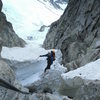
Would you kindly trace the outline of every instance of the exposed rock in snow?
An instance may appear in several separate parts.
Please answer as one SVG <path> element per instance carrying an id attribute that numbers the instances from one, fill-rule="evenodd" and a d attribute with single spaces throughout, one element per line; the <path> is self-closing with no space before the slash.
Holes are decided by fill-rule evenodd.
<path id="1" fill-rule="evenodd" d="M 77 92 L 73 100 L 100 100 L 100 81 L 96 81 L 98 80 L 94 81 L 93 81 L 89 83 L 84 85 L 81 87 L 80 88 Z"/>
<path id="2" fill-rule="evenodd" d="M 41 32 L 43 32 L 44 31 L 46 27 L 48 27 L 50 26 L 42 25 L 39 30 Z"/>
<path id="3" fill-rule="evenodd" d="M 18 37 L 16 33 L 14 31 L 11 23 L 6 20 L 6 18 L 5 14 L 1 12 L 2 6 L 2 1 L 0 0 L 0 37 L 1 37 L 3 41 L 3 45 L 6 46 L 12 47 L 15 46 L 21 46 L 21 47 L 25 46 L 25 41 Z"/>
<path id="4" fill-rule="evenodd" d="M 39 80 L 35 82 L 29 86 L 26 86 L 31 90 L 29 91 L 33 91 L 34 93 L 34 91 L 42 93 L 46 92 L 49 93 L 57 92 L 58 91 L 61 84 L 61 72 L 60 71 L 52 70 L 47 70 L 46 73 L 43 73 L 40 80 Z"/>

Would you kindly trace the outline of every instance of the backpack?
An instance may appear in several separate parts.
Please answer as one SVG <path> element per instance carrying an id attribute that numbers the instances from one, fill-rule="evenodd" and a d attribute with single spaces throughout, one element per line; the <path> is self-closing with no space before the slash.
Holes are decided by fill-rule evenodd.
<path id="1" fill-rule="evenodd" d="M 53 51 L 51 51 L 51 60 L 52 64 L 55 59 L 55 52 Z"/>

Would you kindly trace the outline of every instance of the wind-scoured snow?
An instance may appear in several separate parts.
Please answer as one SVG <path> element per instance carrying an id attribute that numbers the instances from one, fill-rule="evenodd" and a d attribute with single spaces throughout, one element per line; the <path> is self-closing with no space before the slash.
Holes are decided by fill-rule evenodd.
<path id="1" fill-rule="evenodd" d="M 65 9 L 67 5 L 66 2 L 63 1 L 61 4 L 56 2 L 58 1 L 56 0 L 51 0 L 53 1 L 47 0 L 37 0 L 40 2 L 45 5 L 46 5 L 47 8 L 51 8 L 52 7 L 54 9 L 58 10 L 58 8 L 53 5 L 51 2 L 52 2 L 56 4 L 60 7 L 60 9 L 64 10 Z M 52 4 L 53 6 L 51 6 Z"/>
<path id="2" fill-rule="evenodd" d="M 73 77 L 78 76 L 82 78 L 82 79 L 95 80 L 100 80 L 100 59 L 99 59 L 95 61 L 87 64 L 86 65 L 79 68 L 73 71 L 71 71 L 65 74 L 62 74 L 62 76 L 66 81 L 66 77 L 67 79 L 70 78 L 75 78 Z"/>

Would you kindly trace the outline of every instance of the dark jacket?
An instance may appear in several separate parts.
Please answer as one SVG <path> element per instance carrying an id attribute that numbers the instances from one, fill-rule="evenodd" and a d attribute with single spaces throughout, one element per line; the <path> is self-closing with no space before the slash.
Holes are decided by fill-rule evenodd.
<path id="1" fill-rule="evenodd" d="M 50 69 L 50 67 L 55 59 L 55 53 L 52 52 L 52 51 L 49 53 L 44 55 L 40 55 L 40 57 L 47 57 L 47 66 L 44 71 L 45 73 L 47 69 Z"/>
<path id="2" fill-rule="evenodd" d="M 40 57 L 47 57 L 47 59 L 48 63 L 52 64 L 55 59 L 55 58 L 52 51 L 49 53 L 44 55 L 40 55 Z"/>

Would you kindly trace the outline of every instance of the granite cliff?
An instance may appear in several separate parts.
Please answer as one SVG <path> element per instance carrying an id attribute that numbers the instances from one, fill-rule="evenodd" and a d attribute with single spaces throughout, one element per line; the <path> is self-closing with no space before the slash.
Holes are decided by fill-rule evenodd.
<path id="1" fill-rule="evenodd" d="M 69 0 L 69 1 L 68 5 L 63 14 L 60 18 L 60 19 L 53 23 L 52 24 L 50 29 L 47 35 L 43 45 L 46 49 L 55 48 L 57 48 L 61 50 L 63 55 L 63 58 L 62 63 L 69 69 L 67 70 L 72 70 L 84 65 L 99 58 L 100 58 L 100 0 Z"/>
<path id="2" fill-rule="evenodd" d="M 18 36 L 13 29 L 13 27 L 11 23 L 7 21 L 5 14 L 2 12 L 2 7 L 3 5 L 1 0 L 0 1 L 0 37 L 3 41 L 3 46 L 6 46 L 10 47 L 19 46 L 23 47 L 25 45 L 25 41 L 18 37 Z"/>

